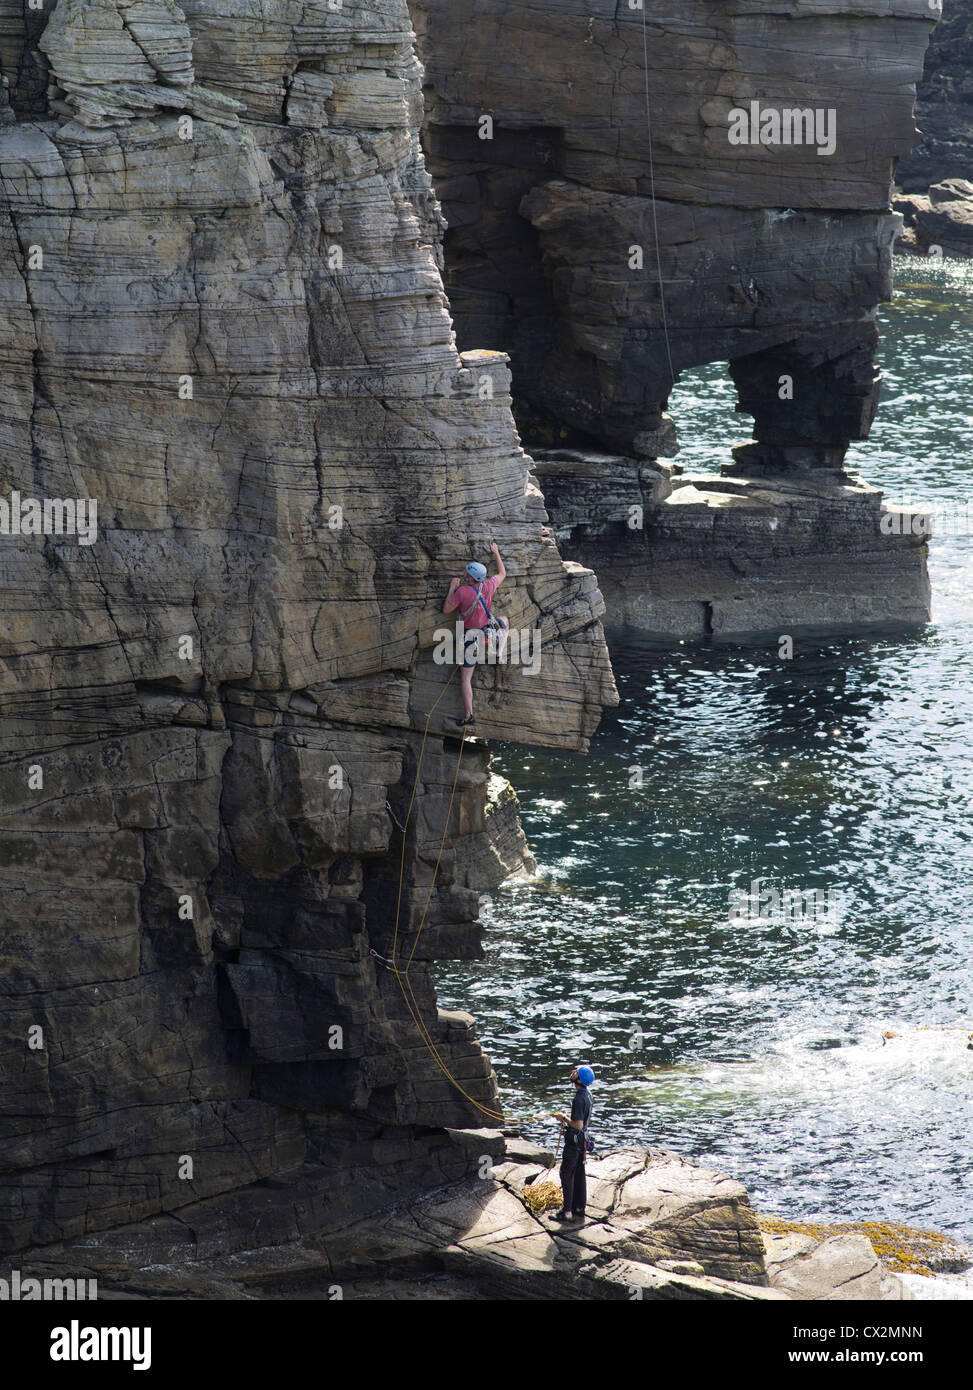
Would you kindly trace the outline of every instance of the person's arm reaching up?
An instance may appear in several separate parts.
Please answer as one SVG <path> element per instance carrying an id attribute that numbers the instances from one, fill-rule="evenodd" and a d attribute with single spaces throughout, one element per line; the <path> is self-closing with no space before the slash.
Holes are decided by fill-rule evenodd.
<path id="1" fill-rule="evenodd" d="M 497 567 L 497 573 L 498 585 L 508 576 L 497 545 L 494 541 L 491 545 L 491 549 L 493 553 Z"/>
<path id="2" fill-rule="evenodd" d="M 448 613 L 458 606 L 458 604 L 454 597 L 455 591 L 461 584 L 461 579 L 455 578 L 451 580 L 448 593 L 443 605 L 443 612 Z"/>

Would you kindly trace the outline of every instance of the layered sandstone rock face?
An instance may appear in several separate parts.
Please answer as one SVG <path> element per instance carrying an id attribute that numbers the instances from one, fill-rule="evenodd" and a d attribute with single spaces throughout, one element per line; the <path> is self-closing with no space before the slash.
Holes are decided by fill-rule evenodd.
<path id="1" fill-rule="evenodd" d="M 917 88 L 916 118 L 921 136 L 911 152 L 896 168 L 896 181 L 905 192 L 922 194 L 932 185 L 951 178 L 970 178 L 973 173 L 973 0 L 942 0 L 940 21 L 931 38 L 921 79 Z"/>
<path id="2" fill-rule="evenodd" d="M 675 465 L 579 450 L 535 449 L 535 466 L 563 553 L 581 555 L 595 567 L 612 621 L 673 638 L 690 634 L 731 640 L 743 633 L 777 638 L 801 628 L 855 628 L 926 622 L 931 601 L 924 546 L 931 518 L 922 512 L 883 504 L 880 490 L 853 478 L 837 482 L 825 475 L 748 477 L 680 473 Z M 634 515 L 643 519 L 639 527 L 628 525 Z"/>
<path id="3" fill-rule="evenodd" d="M 420 77 L 404 0 L 267 4 L 252 13 L 221 0 L 63 0 L 41 13 L 1 0 L 0 311 L 6 325 L 0 369 L 0 496 L 97 501 L 97 540 L 62 533 L 2 535 L 0 1039 L 0 1239 L 7 1248 L 72 1236 L 198 1203 L 285 1171 L 323 1173 L 316 1218 L 325 1223 L 450 1174 L 439 1128 L 498 1114 L 497 1084 L 467 1016 L 437 1010 L 431 963 L 479 954 L 476 888 L 453 883 L 454 840 L 483 832 L 487 752 L 444 733 L 444 716 L 459 712 L 458 683 L 432 653 L 448 578 L 496 539 L 511 573 L 499 606 L 515 628 L 540 629 L 544 656 L 536 674 L 515 666 L 478 675 L 478 733 L 582 751 L 614 689 L 598 619 L 603 607 L 592 573 L 560 560 L 511 420 L 506 359 L 499 353 L 457 353 L 437 261 L 440 215 L 419 147 Z"/>
<path id="4" fill-rule="evenodd" d="M 447 218 L 447 284 L 460 342 L 506 349 L 513 354 L 515 398 L 527 444 L 582 449 L 597 475 L 597 450 L 626 461 L 629 501 L 642 471 L 676 452 L 676 431 L 692 433 L 693 422 L 664 416 L 673 382 L 684 368 L 727 360 L 743 411 L 754 416 L 754 441 L 738 447 L 723 469 L 740 480 L 784 479 L 804 495 L 796 510 L 787 498 L 774 503 L 780 555 L 796 557 L 788 602 L 761 606 L 770 552 L 759 516 L 765 495 L 743 510 L 709 480 L 689 480 L 710 497 L 708 527 L 722 537 L 696 554 L 685 516 L 649 511 L 635 541 L 623 535 L 628 513 L 606 502 L 612 484 L 572 496 L 573 523 L 550 497 L 549 510 L 572 555 L 594 565 L 609 588 L 627 593 L 626 619 L 660 631 L 705 632 L 705 608 L 739 592 L 737 631 L 777 625 L 923 619 L 929 614 L 923 539 L 889 540 L 882 528 L 881 493 L 850 483 L 842 467 L 849 442 L 866 437 L 878 404 L 876 307 L 891 294 L 891 248 L 900 221 L 888 206 L 893 165 L 912 145 L 914 88 L 935 14 L 925 0 L 703 3 L 672 7 L 550 0 L 493 7 L 462 0 L 411 0 L 426 71 L 426 141 L 430 166 Z M 801 596 L 830 573 L 823 602 L 807 613 Z M 685 626 L 665 595 L 678 589 L 684 602 Z M 602 543 L 606 529 L 618 531 L 616 560 Z M 652 537 L 676 535 L 669 554 Z"/>
<path id="5" fill-rule="evenodd" d="M 943 0 L 941 20 L 932 37 L 917 94 L 916 117 L 921 135 L 911 152 L 896 168 L 896 182 L 902 191 L 892 204 L 904 217 L 905 229 L 896 249 L 949 257 L 970 258 L 973 254 L 973 48 L 973 0 Z"/>

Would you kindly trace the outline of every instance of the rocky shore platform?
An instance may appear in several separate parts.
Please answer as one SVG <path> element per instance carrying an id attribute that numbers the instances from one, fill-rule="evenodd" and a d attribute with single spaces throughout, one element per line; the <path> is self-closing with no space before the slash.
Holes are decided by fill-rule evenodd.
<path id="1" fill-rule="evenodd" d="M 590 1162 L 588 1216 L 583 1225 L 559 1226 L 527 1209 L 522 1198 L 532 1182 L 546 1179 L 553 1155 L 524 1139 L 498 1130 L 450 1130 L 441 1135 L 454 1159 L 466 1162 L 466 1175 L 345 1225 L 313 1174 L 305 1170 L 283 1173 L 226 1197 L 199 1202 L 166 1216 L 22 1253 L 21 1276 L 97 1278 L 99 1300 L 189 1299 L 196 1300 L 338 1299 L 679 1300 L 767 1301 L 908 1300 L 917 1296 L 885 1264 L 866 1235 L 854 1229 L 813 1228 L 757 1216 L 741 1183 L 670 1152 L 625 1147 Z M 969 1252 L 941 1237 L 939 1269 L 969 1264 Z"/>
<path id="2" fill-rule="evenodd" d="M 884 503 L 882 492 L 844 469 L 812 468 L 786 476 L 762 473 L 761 445 L 740 444 L 723 473 L 690 473 L 669 462 L 572 449 L 534 450 L 534 467 L 562 556 L 595 569 L 612 624 L 629 626 L 664 638 L 768 633 L 778 635 L 817 628 L 836 630 L 926 623 L 930 615 L 930 589 L 926 561 L 931 520 L 925 512 Z"/>

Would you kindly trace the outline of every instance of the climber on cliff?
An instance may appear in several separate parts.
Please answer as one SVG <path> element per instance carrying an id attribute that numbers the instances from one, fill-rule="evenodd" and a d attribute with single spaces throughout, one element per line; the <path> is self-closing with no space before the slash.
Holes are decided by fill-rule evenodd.
<path id="1" fill-rule="evenodd" d="M 454 720 L 460 728 L 474 724 L 472 685 L 474 668 L 483 659 L 484 641 L 497 640 L 496 661 L 503 662 L 509 624 L 505 618 L 494 616 L 490 610 L 493 597 L 506 576 L 506 570 L 495 542 L 490 544 L 497 567 L 496 575 L 488 577 L 486 567 L 477 560 L 466 564 L 466 572 L 472 583 L 453 578 L 442 610 L 446 614 L 458 609 L 464 626 L 463 661 L 461 673 L 461 690 L 465 717 Z"/>
<path id="2" fill-rule="evenodd" d="M 592 1112 L 592 1100 L 588 1089 L 594 1080 L 594 1072 L 589 1066 L 581 1065 L 573 1068 L 570 1078 L 576 1088 L 570 1115 L 554 1111 L 554 1116 L 564 1127 L 564 1154 L 560 1169 L 563 1204 L 561 1209 L 552 1215 L 551 1220 L 558 1221 L 584 1221 L 586 1206 L 586 1178 L 585 1165 L 588 1144 L 587 1131 Z"/>

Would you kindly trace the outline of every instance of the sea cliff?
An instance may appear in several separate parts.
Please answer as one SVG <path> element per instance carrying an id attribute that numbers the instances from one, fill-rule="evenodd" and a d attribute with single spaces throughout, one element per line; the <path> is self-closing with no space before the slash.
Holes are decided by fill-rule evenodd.
<path id="1" fill-rule="evenodd" d="M 614 6 L 480 7 L 273 1 L 245 14 L 225 0 L 62 0 L 43 13 L 0 0 L 0 253 L 2 490 L 8 498 L 96 503 L 96 537 L 26 526 L 0 538 L 4 607 L 0 676 L 0 883 L 3 899 L 0 1041 L 0 1249 L 77 1260 L 79 1240 L 124 1281 L 149 1260 L 181 1264 L 320 1237 L 330 1268 L 339 1229 L 381 1242 L 375 1211 L 412 1211 L 402 1241 L 468 1253 L 466 1221 L 484 1151 L 495 1163 L 489 1219 L 523 1207 L 514 1189 L 544 1166 L 533 1152 L 507 1154 L 498 1084 L 469 1015 L 437 1008 L 433 963 L 479 955 L 477 862 L 488 826 L 488 750 L 457 735 L 457 684 L 432 654 L 448 579 L 496 540 L 508 569 L 503 614 L 542 641 L 540 671 L 486 669 L 477 676 L 477 735 L 583 753 L 615 691 L 586 531 L 605 533 L 636 494 L 647 506 L 634 563 L 624 535 L 596 551 L 619 618 L 650 581 L 652 535 L 667 585 L 679 565 L 685 614 L 659 618 L 669 632 L 727 628 L 708 571 L 736 564 L 744 590 L 776 556 L 763 513 L 808 536 L 814 565 L 845 557 L 856 594 L 884 590 L 883 618 L 925 616 L 923 543 L 883 541 L 881 496 L 843 475 L 844 448 L 866 431 L 877 402 L 875 305 L 889 293 L 891 161 L 910 144 L 912 89 L 930 27 L 925 3 L 777 5 L 693 5 L 674 22 L 650 4 L 657 201 L 648 188 L 640 20 Z M 627 1155 L 604 1177 L 613 1259 L 635 1261 L 617 1277 L 579 1271 L 581 1295 L 615 1297 L 633 1282 L 660 1297 L 773 1297 L 744 1189 L 668 1156 L 680 1179 L 726 1213 L 733 1260 L 694 1259 L 705 1244 L 637 1240 L 616 1201 L 631 1180 L 631 1213 L 658 1217 L 647 1155 Z M 705 508 L 758 539 L 725 561 L 719 527 L 696 543 L 672 531 L 671 427 L 663 414 L 674 372 L 725 357 L 757 430 L 722 482 L 695 482 Z M 811 98 L 810 60 L 822 66 L 846 137 L 829 165 L 814 152 L 729 151 L 722 136 L 733 101 Z M 526 1282 L 495 1276 L 509 1294 L 565 1295 L 546 1275 L 572 1252 L 599 1269 L 611 1262 L 530 1227 Z M 627 246 L 651 242 L 655 212 L 671 317 L 664 327 L 652 258 L 630 279 Z M 465 1184 L 457 1222 L 428 1206 L 430 1189 Z M 564 478 L 595 488 L 577 534 L 557 512 L 580 501 Z M 497 132 L 489 157 L 470 142 L 485 109 Z M 554 76 L 528 75 L 518 55 L 546 51 Z M 771 619 L 800 620 L 797 584 Z M 514 423 L 524 434 L 556 449 L 534 464 Z M 793 409 L 782 409 L 775 381 L 793 375 Z M 751 601 L 742 626 L 758 627 L 771 610 Z M 508 823 L 501 865 L 520 847 Z M 861 597 L 856 622 L 878 613 Z"/>

